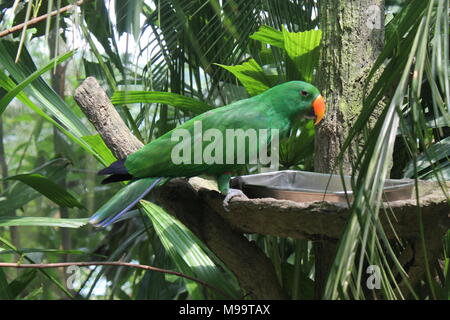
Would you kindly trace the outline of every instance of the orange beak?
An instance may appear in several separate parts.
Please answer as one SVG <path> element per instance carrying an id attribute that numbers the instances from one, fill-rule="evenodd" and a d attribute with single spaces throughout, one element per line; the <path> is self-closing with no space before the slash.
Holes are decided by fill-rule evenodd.
<path id="1" fill-rule="evenodd" d="M 316 117 L 315 121 L 315 125 L 316 125 L 324 118 L 326 111 L 325 101 L 323 97 L 320 95 L 313 101 L 312 105 L 314 112 L 314 113 Z"/>

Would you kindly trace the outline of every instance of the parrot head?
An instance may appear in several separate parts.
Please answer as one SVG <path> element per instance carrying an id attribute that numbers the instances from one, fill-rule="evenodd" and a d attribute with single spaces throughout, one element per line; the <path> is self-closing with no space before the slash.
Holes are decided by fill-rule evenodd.
<path id="1" fill-rule="evenodd" d="M 325 101 L 317 88 L 311 84 L 301 81 L 290 81 L 269 89 L 267 92 L 273 91 L 273 97 L 282 102 L 283 108 L 289 105 L 289 109 L 296 113 L 296 116 L 302 116 L 306 118 L 310 118 L 315 120 L 315 126 L 324 118 L 326 111 Z"/>

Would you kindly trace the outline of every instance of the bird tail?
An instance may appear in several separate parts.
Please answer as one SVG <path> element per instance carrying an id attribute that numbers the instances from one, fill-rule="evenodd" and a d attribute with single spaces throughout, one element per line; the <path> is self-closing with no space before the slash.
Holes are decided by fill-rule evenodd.
<path id="1" fill-rule="evenodd" d="M 93 214 L 93 215 L 88 222 L 98 227 L 105 227 L 115 222 L 131 209 L 155 187 L 161 182 L 162 178 L 143 178 L 138 180 L 133 181 L 123 188 Z"/>
<path id="2" fill-rule="evenodd" d="M 128 171 L 125 166 L 125 164 L 126 158 L 116 161 L 106 168 L 103 169 L 98 172 L 99 175 L 110 175 L 105 179 L 100 183 L 105 184 L 115 182 L 131 180 L 133 179 L 133 177 Z"/>

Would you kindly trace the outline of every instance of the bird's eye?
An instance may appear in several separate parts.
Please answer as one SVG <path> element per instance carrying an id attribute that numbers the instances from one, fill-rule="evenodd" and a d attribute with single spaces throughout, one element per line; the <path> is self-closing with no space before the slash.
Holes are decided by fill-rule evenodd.
<path id="1" fill-rule="evenodd" d="M 309 93 L 306 91 L 301 91 L 301 95 L 305 97 L 308 96 Z"/>

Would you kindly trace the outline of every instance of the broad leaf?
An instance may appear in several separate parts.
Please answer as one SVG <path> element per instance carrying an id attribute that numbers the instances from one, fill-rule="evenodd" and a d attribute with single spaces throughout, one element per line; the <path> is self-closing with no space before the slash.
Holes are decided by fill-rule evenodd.
<path id="1" fill-rule="evenodd" d="M 167 213 L 160 207 L 148 201 L 140 201 L 146 213 L 151 220 L 156 232 L 168 253 L 181 272 L 194 276 L 226 292 L 228 295 L 236 297 L 236 293 L 229 279 L 224 276 L 224 274 L 207 255 L 202 248 L 203 244 L 195 235 L 182 224 Z M 222 296 L 220 298 L 227 298 Z"/>
<path id="2" fill-rule="evenodd" d="M 60 255 L 58 254 L 65 255 L 69 254 L 74 255 L 84 255 L 88 252 L 80 250 L 65 250 L 55 249 L 33 248 L 22 248 L 15 250 L 11 250 L 1 249 L 0 247 L 0 255 L 7 254 L 19 254 L 21 255 L 29 253 L 35 253 L 37 252 L 42 253 L 53 254 Z M 98 256 L 105 257 L 101 255 L 100 255 Z"/>
<path id="3" fill-rule="evenodd" d="M 41 105 L 39 108 L 43 107 L 59 120 L 65 129 L 68 129 L 72 135 L 79 137 L 90 134 L 88 129 L 79 118 L 68 106 L 62 98 L 52 89 L 48 85 L 43 79 L 39 77 L 25 88 L 25 93 L 34 97 Z M 0 40 L 0 65 L 6 69 L 16 83 L 21 83 L 37 70 L 32 59 L 27 50 L 23 50 L 18 63 L 14 61 L 18 47 L 17 43 L 4 40 Z M 9 91 L 13 90 L 7 82 L 3 81 L 0 85 Z"/>
<path id="4" fill-rule="evenodd" d="M 4 272 L 2 268 L 0 268 L 0 299 L 3 300 L 9 300 L 13 299 L 13 296 L 8 285 L 8 284 L 5 273 Z"/>
<path id="5" fill-rule="evenodd" d="M 112 163 L 117 160 L 110 150 L 106 145 L 103 140 L 99 134 L 95 134 L 97 135 L 84 136 L 83 135 L 82 140 L 86 141 L 92 149 L 96 152 L 98 156 L 102 158 L 104 162 L 103 163 L 107 165 L 108 165 Z"/>
<path id="6" fill-rule="evenodd" d="M 288 55 L 294 63 L 301 75 L 303 80 L 307 82 L 312 82 L 313 76 L 313 72 L 319 61 L 319 55 L 318 51 L 322 35 L 322 30 L 311 30 L 303 32 L 293 33 L 289 32 L 285 29 L 283 29 L 284 43 L 284 47 Z"/>
<path id="7" fill-rule="evenodd" d="M 116 25 L 119 35 L 121 35 L 125 32 L 132 34 L 137 41 L 140 31 L 140 16 L 142 9 L 144 0 L 115 0 L 115 4 L 116 14 L 117 20 Z"/>
<path id="8" fill-rule="evenodd" d="M 205 103 L 186 96 L 174 93 L 168 92 L 144 91 L 116 91 L 112 97 L 111 100 L 113 104 L 120 104 L 143 103 L 158 103 L 170 105 L 177 108 L 187 112 L 191 112 L 195 114 L 199 114 L 207 111 L 212 109 L 213 107 Z"/>
<path id="9" fill-rule="evenodd" d="M 8 215 L 14 210 L 22 207 L 29 202 L 41 195 L 38 191 L 26 185 L 19 181 L 16 181 L 9 184 L 8 188 L 1 194 L 0 201 L 0 215 Z M 67 166 L 69 162 L 67 159 L 58 158 L 47 162 L 34 170 L 30 173 L 38 173 L 56 182 L 66 175 Z"/>
<path id="10" fill-rule="evenodd" d="M 440 161 L 445 159 L 447 163 L 450 157 L 450 136 L 430 146 L 426 151 L 421 154 L 417 156 L 415 166 L 412 159 L 404 169 L 404 178 L 410 178 L 414 177 L 415 169 L 419 172 L 426 169 L 431 167 L 433 163 L 434 164 Z"/>
<path id="11" fill-rule="evenodd" d="M 21 274 L 10 283 L 8 287 L 9 287 L 9 291 L 12 296 L 13 299 L 17 298 L 21 292 L 23 292 L 31 282 L 35 279 L 37 271 L 32 269 L 26 271 Z"/>
<path id="12" fill-rule="evenodd" d="M 219 64 L 218 65 L 232 73 L 242 84 L 245 88 L 251 97 L 252 96 L 257 95 L 265 91 L 271 87 L 271 83 L 269 78 L 264 72 L 262 68 L 253 58 L 248 61 L 240 65 L 232 66 L 228 66 Z"/>
<path id="13" fill-rule="evenodd" d="M 114 36 L 113 25 L 110 19 L 109 14 L 104 1 L 102 0 L 96 0 L 92 1 L 87 1 L 82 7 L 85 19 L 89 32 L 93 34 L 104 49 L 111 60 L 122 73 L 124 72 L 124 68 L 118 53 L 119 52 L 115 37 Z"/>
<path id="14" fill-rule="evenodd" d="M 72 219 L 49 218 L 47 217 L 19 217 L 15 216 L 13 217 L 0 217 L 0 227 L 19 226 L 19 227 L 24 226 L 46 226 L 55 227 L 74 228 L 78 228 L 88 224 L 88 218 Z"/>
<path id="15" fill-rule="evenodd" d="M 0 115 L 1 115 L 13 98 L 27 86 L 43 74 L 48 71 L 52 69 L 57 65 L 73 56 L 76 51 L 70 51 L 65 54 L 50 61 L 47 65 L 31 74 L 19 84 L 12 90 L 7 93 L 0 101 Z"/>
<path id="16" fill-rule="evenodd" d="M 19 175 L 11 176 L 4 180 L 16 180 L 21 182 L 31 187 L 61 207 L 74 208 L 72 207 L 84 208 L 82 204 L 72 195 L 67 191 L 51 180 L 39 174 L 35 173 L 28 174 L 23 174 Z"/>
<path id="17" fill-rule="evenodd" d="M 279 48 L 284 49 L 285 45 L 284 40 L 285 42 L 285 38 L 283 32 L 275 29 L 271 27 L 264 25 L 262 26 L 261 26 L 259 30 L 251 35 L 250 38 L 256 40 L 266 43 Z"/>

